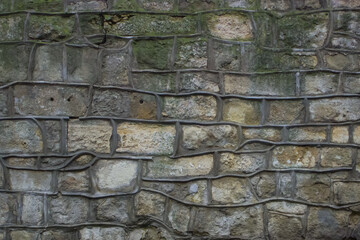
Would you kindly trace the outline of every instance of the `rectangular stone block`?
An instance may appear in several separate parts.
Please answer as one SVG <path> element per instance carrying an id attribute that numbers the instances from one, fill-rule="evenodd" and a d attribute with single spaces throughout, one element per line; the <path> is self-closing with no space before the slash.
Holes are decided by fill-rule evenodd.
<path id="1" fill-rule="evenodd" d="M 323 147 L 325 148 L 321 148 L 320 154 L 321 160 L 321 164 L 319 164 L 323 167 L 331 168 L 342 167 L 350 167 L 352 164 L 352 159 L 353 149 L 351 148 L 331 147 Z"/>
<path id="2" fill-rule="evenodd" d="M 168 11 L 173 11 L 175 6 L 176 6 L 175 1 L 176 0 L 140 0 L 140 5 L 144 10 L 149 11 L 155 11 L 159 12 L 160 10 L 161 12 Z"/>
<path id="3" fill-rule="evenodd" d="M 335 122 L 352 121 L 360 119 L 360 98 L 354 97 L 349 97 L 345 98 L 339 98 L 323 99 L 309 100 L 309 106 L 310 120 L 313 122 Z"/>
<path id="4" fill-rule="evenodd" d="M 282 138 L 281 133 L 281 128 L 265 128 L 267 127 L 259 128 L 248 128 L 244 127 L 246 128 L 242 128 L 242 133 L 245 140 L 258 139 L 272 141 L 281 141 Z"/>
<path id="5" fill-rule="evenodd" d="M 353 131 L 353 139 L 354 143 L 359 144 L 360 144 L 360 127 L 359 125 L 355 125 Z"/>
<path id="6" fill-rule="evenodd" d="M 359 2 L 356 0 L 331 0 L 332 6 L 336 8 L 351 8 L 360 7 L 360 2 Z"/>
<path id="7" fill-rule="evenodd" d="M 260 124 L 261 118 L 261 114 L 260 109 L 261 105 L 261 101 L 253 100 L 238 99 L 232 98 L 228 98 L 230 99 L 225 99 L 223 103 L 224 104 L 223 109 L 223 120 L 227 121 L 231 121 L 246 125 L 256 125 Z"/>
<path id="8" fill-rule="evenodd" d="M 68 192 L 89 192 L 90 185 L 89 176 L 90 175 L 88 171 L 77 171 L 75 172 L 60 172 L 58 176 L 58 187 L 59 191 Z"/>
<path id="9" fill-rule="evenodd" d="M 360 198 L 360 182 L 356 181 L 351 182 L 351 181 L 347 182 L 334 182 L 333 185 L 334 189 L 335 203 L 339 205 L 349 204 L 358 202 Z"/>
<path id="10" fill-rule="evenodd" d="M 348 143 L 349 141 L 349 127 L 347 126 L 336 126 L 331 128 L 331 142 L 340 143 Z"/>
<path id="11" fill-rule="evenodd" d="M 14 2 L 14 6 L 13 10 L 30 10 L 42 12 L 63 12 L 64 10 L 64 6 L 63 1 L 59 0 L 52 0 L 48 1 L 38 0 L 15 0 Z"/>
<path id="12" fill-rule="evenodd" d="M 358 40 L 355 38 L 351 37 L 337 36 L 335 34 L 335 36 L 331 38 L 330 44 L 329 47 L 339 49 L 353 50 L 357 50 L 360 48 L 360 44 Z"/>
<path id="13" fill-rule="evenodd" d="M 150 73 L 132 73 L 134 87 L 137 89 L 142 90 L 157 92 L 168 92 L 172 93 L 175 92 L 176 83 L 175 82 L 175 73 L 166 73 L 162 74 L 158 73 L 152 73 L 148 72 Z"/>
<path id="14" fill-rule="evenodd" d="M 43 196 L 32 195 L 28 195 L 28 194 L 23 196 L 22 201 L 22 217 L 21 219 L 23 224 L 40 225 L 43 223 L 44 207 L 44 201 Z"/>
<path id="15" fill-rule="evenodd" d="M 12 190 L 31 191 L 51 191 L 52 173 L 50 172 L 40 171 L 36 171 L 20 170 L 10 169 L 9 172 L 10 187 Z"/>
<path id="16" fill-rule="evenodd" d="M 8 107 L 8 91 L 4 90 L 1 90 L 0 93 L 0 116 L 7 116 L 9 112 Z"/>
<path id="17" fill-rule="evenodd" d="M 256 198 L 252 193 L 249 184 L 248 180 L 244 178 L 226 177 L 221 179 L 212 180 L 212 186 L 211 190 L 212 196 L 212 202 L 215 204 L 229 204 L 233 203 L 234 204 L 245 203 L 249 204 L 250 203 L 256 202 Z"/>
<path id="18" fill-rule="evenodd" d="M 88 95 L 88 87 L 77 87 L 45 85 L 16 85 L 14 89 L 15 105 L 15 112 L 20 115 L 43 115 L 48 116 L 55 115 L 57 116 L 62 115 L 79 117 L 85 115 L 87 109 Z"/>
<path id="19" fill-rule="evenodd" d="M 343 77 L 343 91 L 346 93 L 351 93 L 355 94 L 360 93 L 360 75 L 355 75 L 345 74 Z"/>
<path id="20" fill-rule="evenodd" d="M 70 11 L 78 12 L 79 11 L 102 11 L 106 10 L 107 6 L 106 2 L 102 0 L 93 0 L 89 1 L 85 0 L 70 0 L 67 4 L 67 10 Z"/>
<path id="21" fill-rule="evenodd" d="M 19 210 L 18 209 L 18 201 L 15 195 L 10 194 L 6 193 L 0 193 L 0 224 L 5 225 L 5 224 L 16 223 Z"/>
<path id="22" fill-rule="evenodd" d="M 278 168 L 314 168 L 318 160 L 319 150 L 318 148 L 314 147 L 292 146 L 279 146 L 274 148 L 272 152 L 272 163 L 273 167 Z"/>
<path id="23" fill-rule="evenodd" d="M 261 6 L 260 4 L 261 9 L 268 10 L 276 10 L 280 11 L 289 10 L 291 7 L 291 1 L 289 0 L 280 0 L 276 1 L 270 0 L 264 0 L 262 1 L 261 2 Z"/>
<path id="24" fill-rule="evenodd" d="M 5 44 L 7 45 L 0 45 L 0 73 L 2 77 L 0 79 L 0 83 L 2 84 L 14 81 L 23 81 L 27 80 L 28 64 L 31 47 L 30 45 L 11 45 Z"/>
<path id="25" fill-rule="evenodd" d="M 329 203 L 330 199 L 330 179 L 327 175 L 323 174 L 316 174 L 296 173 L 296 198 L 310 202 L 315 203 Z"/>
<path id="26" fill-rule="evenodd" d="M 226 153 L 222 153 L 220 156 L 220 162 L 219 173 L 222 174 L 229 174 L 233 173 L 235 174 L 250 173 L 258 171 L 264 168 L 266 163 L 265 154 L 259 153 L 240 154 Z"/>
<path id="27" fill-rule="evenodd" d="M 262 199 L 266 199 L 275 197 L 276 189 L 277 185 L 274 173 L 270 173 L 264 172 L 266 173 L 261 173 L 256 175 L 250 179 L 251 185 L 252 183 L 252 188 L 256 191 L 254 191 L 258 197 Z"/>
<path id="28" fill-rule="evenodd" d="M 117 132 L 119 136 L 116 152 L 126 152 L 142 154 L 167 155 L 172 154 L 174 150 L 175 136 L 176 131 L 174 126 L 172 125 L 146 124 L 148 123 L 134 123 L 126 122 L 118 125 Z"/>
<path id="29" fill-rule="evenodd" d="M 240 57 L 238 56 L 241 56 L 241 49 L 240 45 L 235 45 L 227 43 L 218 42 L 214 42 L 213 50 L 214 52 L 214 60 L 215 70 L 219 70 L 240 71 L 241 65 Z"/>
<path id="30" fill-rule="evenodd" d="M 166 119 L 175 119 L 196 120 L 211 121 L 215 119 L 217 114 L 217 103 L 216 98 L 212 96 L 198 95 L 194 95 L 189 97 L 162 97 L 162 116 Z"/>
<path id="31" fill-rule="evenodd" d="M 179 0 L 179 10 L 183 12 L 189 12 L 200 11 L 211 10 L 220 7 L 221 2 L 216 0 L 200 1 L 195 1 Z"/>
<path id="32" fill-rule="evenodd" d="M 93 98 L 91 104 L 91 114 L 97 116 L 111 116 L 123 118 L 150 119 L 156 119 L 156 110 L 157 108 L 156 99 L 154 95 L 138 93 L 134 92 L 123 91 L 114 89 L 97 89 L 94 91 Z"/>
<path id="33" fill-rule="evenodd" d="M 42 135 L 40 128 L 34 122 L 25 120 L 2 120 L 0 123 L 0 129 L 2 129 L 2 133 L 0 136 L 0 153 L 37 153 L 42 152 L 43 148 L 43 144 Z"/>
<path id="34" fill-rule="evenodd" d="M 125 239 L 126 233 L 124 229 L 120 227 L 88 227 L 80 230 L 79 233 L 80 240 L 102 240 L 109 239 L 120 240 Z"/>
<path id="35" fill-rule="evenodd" d="M 159 219 L 162 219 L 165 212 L 165 202 L 166 198 L 162 195 L 145 191 L 142 191 L 136 195 L 135 200 L 135 211 L 137 216 L 151 216 L 155 217 Z"/>
<path id="36" fill-rule="evenodd" d="M 110 152 L 110 141 L 112 134 L 112 127 L 108 121 L 98 120 L 88 120 L 82 121 L 76 120 L 72 120 L 68 122 L 68 139 L 67 146 L 69 152 L 80 150 L 85 150 L 97 152 L 108 153 Z"/>
<path id="37" fill-rule="evenodd" d="M 15 15 L 4 15 L 0 17 L 0 32 L 2 33 L 0 37 L 0 41 L 22 41 L 24 38 L 24 30 L 26 14 L 17 14 Z"/>
<path id="38" fill-rule="evenodd" d="M 302 142 L 324 142 L 326 141 L 327 133 L 326 127 L 294 127 L 288 129 L 289 139 L 289 141 Z"/>
<path id="39" fill-rule="evenodd" d="M 210 155 L 204 155 L 192 157 L 188 157 L 175 159 L 171 159 L 167 157 L 155 157 L 152 162 L 147 162 L 147 166 L 144 172 L 144 175 L 149 178 L 173 178 L 191 176 L 198 176 L 205 175 L 209 174 L 212 170 L 213 166 L 213 157 L 210 153 Z"/>
<path id="40" fill-rule="evenodd" d="M 270 213 L 269 215 L 268 230 L 270 235 L 276 239 L 285 239 L 287 238 L 295 240 L 301 240 L 304 238 L 300 235 L 302 235 L 303 229 L 302 219 L 299 217 L 294 217 L 281 214 L 274 213 Z"/>
<path id="41" fill-rule="evenodd" d="M 62 129 L 60 121 L 57 121 L 45 120 L 40 122 L 42 126 L 45 131 L 46 138 L 47 144 L 47 150 L 50 152 L 58 152 L 60 151 L 61 139 L 61 133 Z"/>
<path id="42" fill-rule="evenodd" d="M 190 212 L 190 208 L 185 205 L 172 201 L 171 204 L 170 210 L 168 214 L 167 218 L 171 225 L 174 230 L 184 233 L 187 232 L 191 214 Z"/>
<path id="43" fill-rule="evenodd" d="M 37 47 L 35 53 L 35 59 L 34 68 L 32 74 L 32 79 L 35 81 L 49 81 L 53 82 L 58 81 L 62 82 L 64 78 L 63 73 L 63 45 L 42 45 Z"/>
<path id="44" fill-rule="evenodd" d="M 180 74 L 179 87 L 179 91 L 181 92 L 185 92 L 204 91 L 213 92 L 217 93 L 220 92 L 220 85 L 218 77 L 218 74 L 214 73 L 206 72 L 185 72 Z"/>
<path id="45" fill-rule="evenodd" d="M 225 93 L 228 94 L 253 95 L 278 96 L 294 96 L 296 87 L 295 74 L 289 74 L 281 73 L 283 74 L 259 75 L 251 76 L 230 74 L 226 74 L 224 77 Z"/>
<path id="46" fill-rule="evenodd" d="M 53 197 L 49 199 L 49 213 L 50 221 L 55 224 L 64 224 L 62 225 L 71 224 L 75 224 L 86 223 L 88 216 L 88 203 L 86 198 L 80 197 L 60 196 L 58 197 Z"/>
<path id="47" fill-rule="evenodd" d="M 301 91 L 302 95 L 315 95 L 332 94 L 336 93 L 338 84 L 338 78 L 339 76 L 335 74 L 323 73 L 315 73 L 317 74 L 311 73 L 313 74 L 306 74 L 303 76 L 301 76 Z"/>
<path id="48" fill-rule="evenodd" d="M 124 197 L 106 197 L 108 198 L 103 198 L 94 200 L 93 202 L 95 215 L 96 219 L 100 221 L 111 222 L 127 223 L 129 222 L 132 215 L 131 210 L 131 205 L 132 203 L 128 198 Z"/>
<path id="49" fill-rule="evenodd" d="M 353 54 L 348 54 L 333 52 L 329 52 L 324 55 L 324 56 L 323 60 L 325 64 L 325 67 L 329 69 L 340 70 L 351 71 L 355 71 L 359 70 L 360 59 L 359 55 Z"/>
<path id="50" fill-rule="evenodd" d="M 190 150 L 227 149 L 235 149 L 237 145 L 238 141 L 238 137 L 237 127 L 230 125 L 215 125 L 211 126 L 193 125 L 184 125 L 183 128 L 182 144 L 181 146 L 185 149 Z"/>
<path id="51" fill-rule="evenodd" d="M 267 122 L 271 124 L 291 124 L 300 123 L 304 122 L 305 118 L 305 107 L 303 102 L 298 100 L 275 100 L 273 101 L 269 101 L 269 113 L 267 118 Z"/>
<path id="52" fill-rule="evenodd" d="M 207 39 L 203 38 L 195 38 L 197 39 L 189 38 L 178 38 L 176 44 L 176 53 L 175 60 L 174 64 L 176 68 L 207 68 L 208 59 L 207 58 L 208 55 L 207 50 L 208 48 L 207 43 Z"/>
<path id="53" fill-rule="evenodd" d="M 129 86 L 129 75 L 130 61 L 130 57 L 126 48 L 125 50 L 121 51 L 107 51 L 105 50 L 102 54 L 102 67 L 101 71 L 100 84 L 105 85 L 125 86 Z"/>

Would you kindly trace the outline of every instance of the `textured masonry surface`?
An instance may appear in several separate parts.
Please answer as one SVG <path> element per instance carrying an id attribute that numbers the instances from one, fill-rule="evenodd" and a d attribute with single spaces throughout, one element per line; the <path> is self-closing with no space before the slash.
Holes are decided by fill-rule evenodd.
<path id="1" fill-rule="evenodd" d="M 100 240 L 104 239 L 135 240 L 265 239 L 318 240 L 360 239 L 360 0 L 19 0 L 0 0 L 0 240 Z"/>

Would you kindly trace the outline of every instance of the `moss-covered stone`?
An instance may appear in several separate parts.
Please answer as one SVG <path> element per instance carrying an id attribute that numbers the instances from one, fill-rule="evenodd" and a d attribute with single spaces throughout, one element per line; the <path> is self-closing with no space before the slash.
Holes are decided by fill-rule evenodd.
<path id="1" fill-rule="evenodd" d="M 179 90 L 181 92 L 206 91 L 211 92 L 219 92 L 220 90 L 220 85 L 218 77 L 218 74 L 214 73 L 206 72 L 185 72 L 181 74 L 180 73 Z"/>
<path id="2" fill-rule="evenodd" d="M 262 0 L 260 5 L 261 9 L 268 10 L 276 10 L 280 11 L 289 10 L 291 7 L 291 0 Z"/>
<path id="3" fill-rule="evenodd" d="M 64 9 L 64 4 L 62 0 L 15 0 L 13 10 L 33 10 L 43 12 L 62 12 Z"/>
<path id="4" fill-rule="evenodd" d="M 358 12 L 345 11 L 341 12 L 337 12 L 335 16 L 335 30 L 338 31 L 346 32 L 358 35 L 360 35 L 360 13 Z"/>
<path id="5" fill-rule="evenodd" d="M 107 5 L 106 1 L 102 0 L 69 0 L 67 4 L 67 10 L 70 11 L 102 11 L 106 10 L 107 6 Z"/>
<path id="6" fill-rule="evenodd" d="M 185 38 L 183 39 L 178 39 L 176 46 L 177 46 L 177 53 L 175 59 L 175 67 L 182 68 L 206 68 L 208 59 L 207 58 L 207 40 L 202 38 L 193 39 L 191 38 Z"/>
<path id="7" fill-rule="evenodd" d="M 276 19 L 274 16 L 267 13 L 259 12 L 255 12 L 253 15 L 256 27 L 255 37 L 256 43 L 260 46 L 266 46 L 270 47 L 274 45 L 274 35 Z"/>
<path id="8" fill-rule="evenodd" d="M 112 9 L 115 10 L 140 10 L 140 8 L 136 0 L 114 0 L 113 3 Z"/>
<path id="9" fill-rule="evenodd" d="M 25 15 L 26 14 L 18 14 L 14 15 L 10 15 L 0 16 L 0 33 L 1 31 L 0 37 L 0 41 L 19 41 L 23 40 L 24 36 Z"/>
<path id="10" fill-rule="evenodd" d="M 167 69 L 170 68 L 170 57 L 172 45 L 172 40 L 140 40 L 133 43 L 133 49 L 134 61 L 135 67 L 143 69 L 146 68 Z"/>
<path id="11" fill-rule="evenodd" d="M 226 43 L 216 42 L 214 44 L 214 57 L 215 69 L 218 70 L 226 70 L 239 71 L 240 69 L 240 63 L 241 65 L 240 59 L 241 47 L 238 45 L 234 45 Z"/>
<path id="12" fill-rule="evenodd" d="M 102 15 L 92 14 L 82 14 L 80 15 L 79 16 L 80 28 L 83 34 L 86 35 L 100 34 L 104 34 L 103 22 L 103 18 Z"/>
<path id="13" fill-rule="evenodd" d="M 89 83 L 95 83 L 97 80 L 98 71 L 97 62 L 98 54 L 98 50 L 94 48 L 84 47 L 85 48 L 75 47 L 70 47 L 70 46 L 66 48 L 67 58 L 67 67 L 68 81 L 72 82 Z"/>

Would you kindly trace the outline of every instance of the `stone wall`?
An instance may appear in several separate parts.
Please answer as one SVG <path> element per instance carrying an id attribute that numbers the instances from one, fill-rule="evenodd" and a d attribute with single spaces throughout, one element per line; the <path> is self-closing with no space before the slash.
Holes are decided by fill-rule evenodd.
<path id="1" fill-rule="evenodd" d="M 360 239 L 360 62 L 360 0 L 77 0 L 5 0 L 0 2 L 0 239 L 12 240 L 109 239 L 143 240 L 172 239 L 196 240 L 205 239 L 327 239 Z"/>

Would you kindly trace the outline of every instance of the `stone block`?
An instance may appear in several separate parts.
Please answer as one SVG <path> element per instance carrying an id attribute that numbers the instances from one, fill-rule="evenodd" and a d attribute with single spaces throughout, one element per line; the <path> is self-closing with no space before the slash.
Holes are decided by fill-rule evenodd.
<path id="1" fill-rule="evenodd" d="M 360 197 L 360 182 L 359 182 L 353 181 L 355 182 L 335 182 L 333 183 L 334 191 L 335 203 L 341 205 L 347 204 L 356 203 L 359 201 Z"/>
<path id="2" fill-rule="evenodd" d="M 14 81 L 23 81 L 27 80 L 27 77 L 29 57 L 31 49 L 31 45 L 11 45 L 5 44 L 7 45 L 0 45 L 0 72 L 1 76 L 0 83 L 2 84 Z"/>
<path id="3" fill-rule="evenodd" d="M 208 60 L 207 57 L 208 56 L 207 49 L 208 48 L 206 39 L 198 38 L 195 39 L 191 38 L 183 38 L 177 40 L 176 47 L 176 53 L 175 60 L 174 64 L 176 68 L 206 68 Z"/>
<path id="4" fill-rule="evenodd" d="M 156 73 L 152 73 L 148 72 L 150 73 L 132 73 L 134 87 L 137 89 L 149 91 L 160 92 L 168 92 L 172 93 L 175 92 L 176 83 L 175 82 L 175 73 L 162 73 L 164 74 Z"/>
<path id="5" fill-rule="evenodd" d="M 22 215 L 21 219 L 23 224 L 40 225 L 43 223 L 44 207 L 44 203 L 43 196 L 31 195 L 26 194 L 22 198 Z"/>
<path id="6" fill-rule="evenodd" d="M 0 193 L 0 224 L 4 225 L 7 224 L 16 223 L 19 210 L 18 209 L 18 201 L 15 195 L 13 195 L 6 193 Z"/>
<path id="7" fill-rule="evenodd" d="M 94 48 L 84 47 L 74 47 L 66 46 L 67 62 L 67 73 L 69 82 L 84 83 L 93 84 L 97 82 L 100 70 L 98 66 L 98 50 Z"/>
<path id="8" fill-rule="evenodd" d="M 54 81 L 62 82 L 64 77 L 63 74 L 63 46 L 59 45 L 40 45 L 36 50 L 35 55 L 35 59 L 34 68 L 32 74 L 32 79 L 35 81 L 47 81 L 56 82 Z"/>
<path id="9" fill-rule="evenodd" d="M 102 66 L 100 79 L 99 83 L 103 85 L 120 86 L 130 86 L 129 79 L 130 58 L 127 49 L 123 51 L 104 51 L 102 58 Z"/>
<path id="10" fill-rule="evenodd" d="M 265 155 L 260 153 L 239 154 L 227 153 L 222 153 L 220 156 L 220 162 L 219 173 L 222 174 L 230 174 L 235 173 L 233 174 L 252 173 L 258 171 L 264 168 L 265 166 L 266 158 L 265 160 Z"/>
<path id="11" fill-rule="evenodd" d="M 89 172 L 87 171 L 79 171 L 75 172 L 60 172 L 58 178 L 58 188 L 60 191 L 71 192 L 88 192 L 89 190 L 90 185 L 89 178 Z"/>
<path id="12" fill-rule="evenodd" d="M 258 175 L 256 175 L 250 180 L 252 185 L 255 192 L 259 198 L 264 199 L 270 198 L 275 196 L 276 188 L 276 184 L 275 175 L 271 173 L 262 173 Z"/>
<path id="13" fill-rule="evenodd" d="M 86 199 L 81 197 L 60 196 L 56 197 L 52 197 L 49 201 L 49 216 L 52 222 L 56 224 L 75 224 L 86 223 L 88 216 L 88 203 Z"/>
<path id="14" fill-rule="evenodd" d="M 303 227 L 302 220 L 302 219 L 298 217 L 294 217 L 280 214 L 272 213 L 269 214 L 268 230 L 270 235 L 274 239 L 286 239 L 301 240 L 303 239 L 302 234 Z"/>
<path id="15" fill-rule="evenodd" d="M 103 240 L 110 239 L 117 240 L 121 240 L 125 239 L 126 234 L 124 229 L 120 227 L 88 227 L 80 230 L 80 240 Z"/>
<path id="16" fill-rule="evenodd" d="M 279 128 L 265 128 L 267 127 L 259 128 L 249 128 L 243 127 L 242 130 L 243 137 L 247 140 L 253 139 L 257 139 L 273 141 L 281 141 L 282 138 L 281 133 L 281 129 Z"/>
<path id="17" fill-rule="evenodd" d="M 327 132 L 326 127 L 294 127 L 288 129 L 289 139 L 290 141 L 301 142 L 325 142 L 326 140 L 327 135 L 326 130 Z"/>
<path id="18" fill-rule="evenodd" d="M 296 178 L 296 197 L 303 200 L 315 203 L 328 203 L 330 200 L 330 178 L 323 174 L 319 174 L 315 175 L 302 173 L 297 173 Z"/>
<path id="19" fill-rule="evenodd" d="M 179 87 L 179 91 L 181 92 L 185 92 L 204 91 L 218 93 L 220 92 L 220 85 L 218 77 L 218 74 L 207 72 L 185 72 L 180 74 Z"/>
<path id="20" fill-rule="evenodd" d="M 24 37 L 25 15 L 26 14 L 18 14 L 14 15 L 4 15 L 0 17 L 0 30 L 1 32 L 0 41 L 21 41 L 25 38 Z"/>
<path id="21" fill-rule="evenodd" d="M 109 197 L 105 198 L 101 198 L 93 201 L 94 206 L 94 210 L 96 219 L 100 221 L 111 222 L 127 223 L 130 221 L 131 213 L 130 208 L 131 210 L 131 203 L 128 198 L 122 197 Z"/>
<path id="22" fill-rule="evenodd" d="M 39 171 L 35 171 L 21 170 L 10 169 L 9 171 L 10 179 L 10 187 L 12 190 L 31 191 L 51 191 L 52 172 Z"/>
<path id="23" fill-rule="evenodd" d="M 299 146 L 279 146 L 274 148 L 272 152 L 272 163 L 273 167 L 278 168 L 314 168 L 318 159 L 319 149 L 315 147 Z"/>
<path id="24" fill-rule="evenodd" d="M 166 198 L 163 196 L 159 194 L 145 191 L 142 191 L 136 195 L 135 200 L 135 207 L 136 215 L 141 216 L 151 216 L 162 219 L 165 212 L 165 202 Z"/>
<path id="25" fill-rule="evenodd" d="M 301 93 L 304 95 L 317 95 L 332 94 L 336 93 L 338 84 L 338 75 L 326 73 L 320 73 L 315 74 L 306 74 L 302 76 L 301 83 Z"/>
<path id="26" fill-rule="evenodd" d="M 273 101 L 269 101 L 269 114 L 267 119 L 268 123 L 275 124 L 293 124 L 300 123 L 304 122 L 305 118 L 305 107 L 303 102 L 298 100 L 275 100 Z"/>
<path id="27" fill-rule="evenodd" d="M 228 99 L 224 100 L 223 115 L 223 119 L 226 121 L 231 121 L 246 125 L 256 125 L 260 124 L 261 116 L 260 108 L 261 103 L 260 101 L 252 100 L 236 99 L 232 98 L 234 99 Z"/>
<path id="28" fill-rule="evenodd" d="M 331 147 L 325 147 L 321 149 L 320 153 L 321 161 L 320 165 L 323 167 L 333 168 L 340 167 L 350 167 L 352 164 L 352 155 L 353 149 L 351 148 Z"/>
<path id="29" fill-rule="evenodd" d="M 141 7 L 147 11 L 169 11 L 173 10 L 176 5 L 175 4 L 175 0 L 140 0 L 140 3 Z"/>
<path id="30" fill-rule="evenodd" d="M 188 231 L 188 227 L 190 220 L 190 208 L 189 208 L 182 204 L 180 204 L 174 201 L 175 202 L 171 202 L 171 206 L 168 215 L 168 219 L 170 223 L 172 228 L 176 231 L 183 233 L 185 233 Z"/>
<path id="31" fill-rule="evenodd" d="M 349 141 L 349 127 L 347 126 L 336 126 L 331 128 L 331 142 L 338 143 L 348 143 Z"/>

